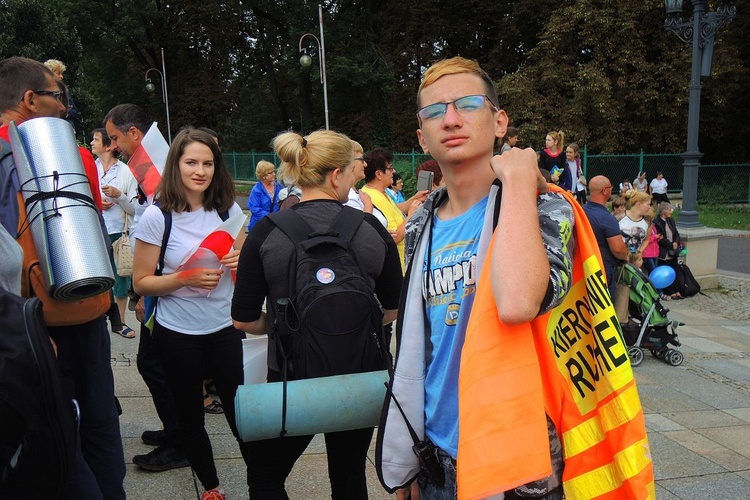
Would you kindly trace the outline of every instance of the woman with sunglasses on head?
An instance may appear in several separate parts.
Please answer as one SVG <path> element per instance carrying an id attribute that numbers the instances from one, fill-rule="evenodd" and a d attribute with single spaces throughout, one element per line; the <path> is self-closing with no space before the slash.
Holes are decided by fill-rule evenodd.
<path id="1" fill-rule="evenodd" d="M 170 147 L 162 179 L 156 194 L 157 204 L 148 207 L 140 219 L 136 231 L 133 285 L 136 292 L 143 296 L 158 297 L 152 334 L 156 351 L 161 360 L 177 408 L 183 450 L 205 490 L 201 498 L 205 500 L 224 500 L 225 493 L 217 475 L 210 441 L 204 425 L 203 378 L 212 378 L 222 401 L 233 402 L 238 385 L 243 384 L 242 340 L 246 335 L 232 326 L 230 307 L 234 286 L 231 272 L 236 270 L 239 257 L 239 249 L 244 241 L 243 231 L 234 243 L 234 248 L 225 255 L 217 256 L 216 266 L 179 270 L 183 259 L 226 219 L 243 212 L 234 201 L 234 186 L 215 140 L 205 132 L 189 128 L 179 133 Z M 226 404 L 224 413 L 234 436 L 238 437 L 235 421 L 234 404 Z M 156 271 L 170 216 L 171 224 L 163 255 L 163 274 Z M 243 457 L 247 460 L 247 444 L 238 440 Z"/>
<path id="2" fill-rule="evenodd" d="M 545 170 L 551 174 L 553 180 L 562 188 L 572 193 L 573 187 L 572 177 L 567 167 L 564 145 L 565 134 L 561 131 L 551 131 L 546 136 L 545 143 L 545 147 L 539 154 L 539 168 L 544 172 Z M 559 172 L 555 176 L 554 172 Z"/>
<path id="3" fill-rule="evenodd" d="M 286 182 L 292 182 L 302 190 L 301 201 L 290 209 L 312 230 L 321 234 L 331 229 L 340 217 L 351 220 L 353 209 L 343 206 L 357 178 L 359 158 L 349 137 L 332 131 L 320 130 L 303 137 L 293 132 L 280 133 L 273 141 L 274 150 L 281 159 L 280 176 Z M 277 304 L 280 299 L 291 297 L 295 291 L 290 289 L 290 274 L 295 277 L 297 270 L 289 265 L 295 246 L 285 232 L 274 223 L 271 217 L 265 217 L 254 227 L 241 252 L 236 289 L 232 303 L 232 316 L 235 326 L 251 334 L 275 334 L 276 307 L 268 307 L 263 311 L 264 304 Z M 383 323 L 395 320 L 401 284 L 401 273 L 398 254 L 393 240 L 383 227 L 372 215 L 365 213 L 350 241 L 349 254 L 355 256 L 371 289 L 383 308 Z M 250 442 L 251 460 L 248 479 L 251 499 L 286 499 L 285 482 L 296 461 L 307 447 L 313 435 L 281 437 Z M 373 431 L 371 427 L 346 431 L 325 433 L 325 438 L 332 498 L 367 499 L 365 468 Z M 268 382 L 282 381 L 283 357 L 275 342 L 268 342 Z M 361 305 L 347 303 L 340 306 L 355 309 L 347 314 L 360 318 Z M 291 350 L 291 339 L 280 337 L 281 347 Z M 295 376 L 294 365 L 287 365 L 292 381 Z M 335 356 L 329 350 L 326 355 Z"/>

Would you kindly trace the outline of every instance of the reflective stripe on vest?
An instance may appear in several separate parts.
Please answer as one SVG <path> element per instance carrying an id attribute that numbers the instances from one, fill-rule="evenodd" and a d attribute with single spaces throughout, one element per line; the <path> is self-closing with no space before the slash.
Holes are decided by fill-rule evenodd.
<path id="1" fill-rule="evenodd" d="M 548 476 L 551 472 L 545 412 L 554 423 L 562 442 L 564 458 L 563 486 L 566 499 L 613 498 L 632 499 L 654 498 L 653 470 L 642 410 L 622 334 L 608 291 L 597 243 L 584 212 L 571 195 L 563 193 L 574 210 L 576 248 L 573 265 L 572 285 L 562 304 L 527 324 L 512 326 L 502 324 L 498 318 L 490 277 L 492 266 L 485 264 L 479 281 L 462 353 L 459 381 L 459 415 L 458 486 L 460 499 L 483 498 Z"/>

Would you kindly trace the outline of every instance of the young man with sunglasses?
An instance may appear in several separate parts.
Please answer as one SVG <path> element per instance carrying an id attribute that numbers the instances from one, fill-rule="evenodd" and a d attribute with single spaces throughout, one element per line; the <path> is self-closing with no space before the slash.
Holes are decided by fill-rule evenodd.
<path id="1" fill-rule="evenodd" d="M 76 399 L 80 410 L 79 431 L 75 459 L 60 498 L 125 499 L 124 485 L 125 465 L 114 388 L 114 379 L 110 362 L 111 348 L 104 315 L 91 321 L 77 325 L 48 327 L 48 331 L 57 346 L 57 357 L 64 376 L 64 386 L 70 397 Z M 39 62 L 21 57 L 11 57 L 0 62 L 0 138 L 7 143 L 9 139 L 9 125 L 11 121 L 19 125 L 26 121 L 38 118 L 57 118 L 67 111 L 67 103 L 52 72 Z M 21 189 L 14 162 L 9 155 L 0 167 L 0 221 L 8 233 L 15 235 L 19 220 L 16 192 Z M 87 150 L 79 148 L 83 165 L 88 178 L 94 203 L 98 209 L 102 209 L 97 173 L 93 158 Z M 36 498 L 34 484 L 29 484 L 28 498 Z M 71 251 L 83 257 L 86 253 L 83 248 Z M 70 241 L 70 245 L 74 247 L 82 242 Z M 42 470 L 39 479 L 44 482 Z"/>
<path id="2" fill-rule="evenodd" d="M 459 369 L 466 330 L 482 265 L 491 266 L 491 280 L 499 319 L 508 326 L 528 323 L 560 302 L 569 289 L 574 241 L 570 236 L 574 221 L 571 206 L 561 195 L 551 193 L 537 166 L 534 150 L 513 148 L 499 156 L 492 156 L 495 139 L 506 134 L 508 115 L 498 108 L 498 99 L 491 78 L 473 61 L 455 57 L 438 62 L 425 72 L 417 97 L 418 140 L 422 148 L 440 164 L 446 186 L 433 191 L 406 226 L 406 273 L 397 327 L 398 345 L 397 361 L 388 402 L 378 433 L 377 463 L 380 479 L 389 491 L 398 489 L 398 498 L 444 499 L 456 497 L 456 463 L 459 431 L 458 404 Z M 548 424 L 553 471 L 550 477 L 505 493 L 507 498 L 527 494 L 541 498 L 561 498 L 561 449 L 554 427 Z M 492 259 L 484 261 L 491 244 Z"/>

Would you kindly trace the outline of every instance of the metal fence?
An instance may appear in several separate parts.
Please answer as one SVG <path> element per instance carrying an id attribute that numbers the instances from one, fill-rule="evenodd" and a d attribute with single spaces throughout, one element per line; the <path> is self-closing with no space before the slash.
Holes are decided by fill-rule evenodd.
<path id="1" fill-rule="evenodd" d="M 586 155 L 584 147 L 582 167 L 587 179 L 597 175 L 605 175 L 616 185 L 626 178 L 632 182 L 640 171 L 647 172 L 647 179 L 652 179 L 658 171 L 663 173 L 669 184 L 668 191 L 674 193 L 681 192 L 683 188 L 683 162 L 681 154 L 653 154 L 647 153 L 612 155 Z M 746 204 L 750 203 L 750 163 L 735 163 L 733 164 L 701 164 L 699 169 L 697 194 L 699 203 L 741 203 Z"/>
<path id="2" fill-rule="evenodd" d="M 662 154 L 646 153 L 606 155 L 589 155 L 585 146 L 582 151 L 582 166 L 585 176 L 589 179 L 597 175 L 606 175 L 616 186 L 626 178 L 632 182 L 640 171 L 645 171 L 650 181 L 660 170 L 669 183 L 669 192 L 681 192 L 683 188 L 683 162 L 681 154 Z M 712 164 L 700 166 L 698 182 L 698 203 L 750 203 L 750 163 L 735 163 L 733 164 Z M 273 152 L 251 152 L 246 153 L 234 152 L 223 154 L 225 162 L 237 181 L 256 181 L 255 170 L 258 161 L 267 160 L 277 165 L 281 162 Z M 420 152 L 414 150 L 404 153 L 393 153 L 395 167 L 407 179 L 415 173 L 418 166 L 431 157 Z"/>

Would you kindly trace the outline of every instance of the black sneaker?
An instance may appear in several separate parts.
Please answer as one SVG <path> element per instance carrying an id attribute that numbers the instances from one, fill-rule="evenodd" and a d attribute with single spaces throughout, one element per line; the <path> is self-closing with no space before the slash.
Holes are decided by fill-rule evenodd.
<path id="1" fill-rule="evenodd" d="M 141 438 L 144 443 L 149 445 L 156 446 L 161 446 L 166 444 L 165 434 L 164 430 L 151 431 L 147 430 L 142 433 Z"/>
<path id="2" fill-rule="evenodd" d="M 154 471 L 165 471 L 177 468 L 185 467 L 189 466 L 189 461 L 179 449 L 169 445 L 162 445 L 144 455 L 137 455 L 133 457 L 133 463 L 143 469 Z"/>

